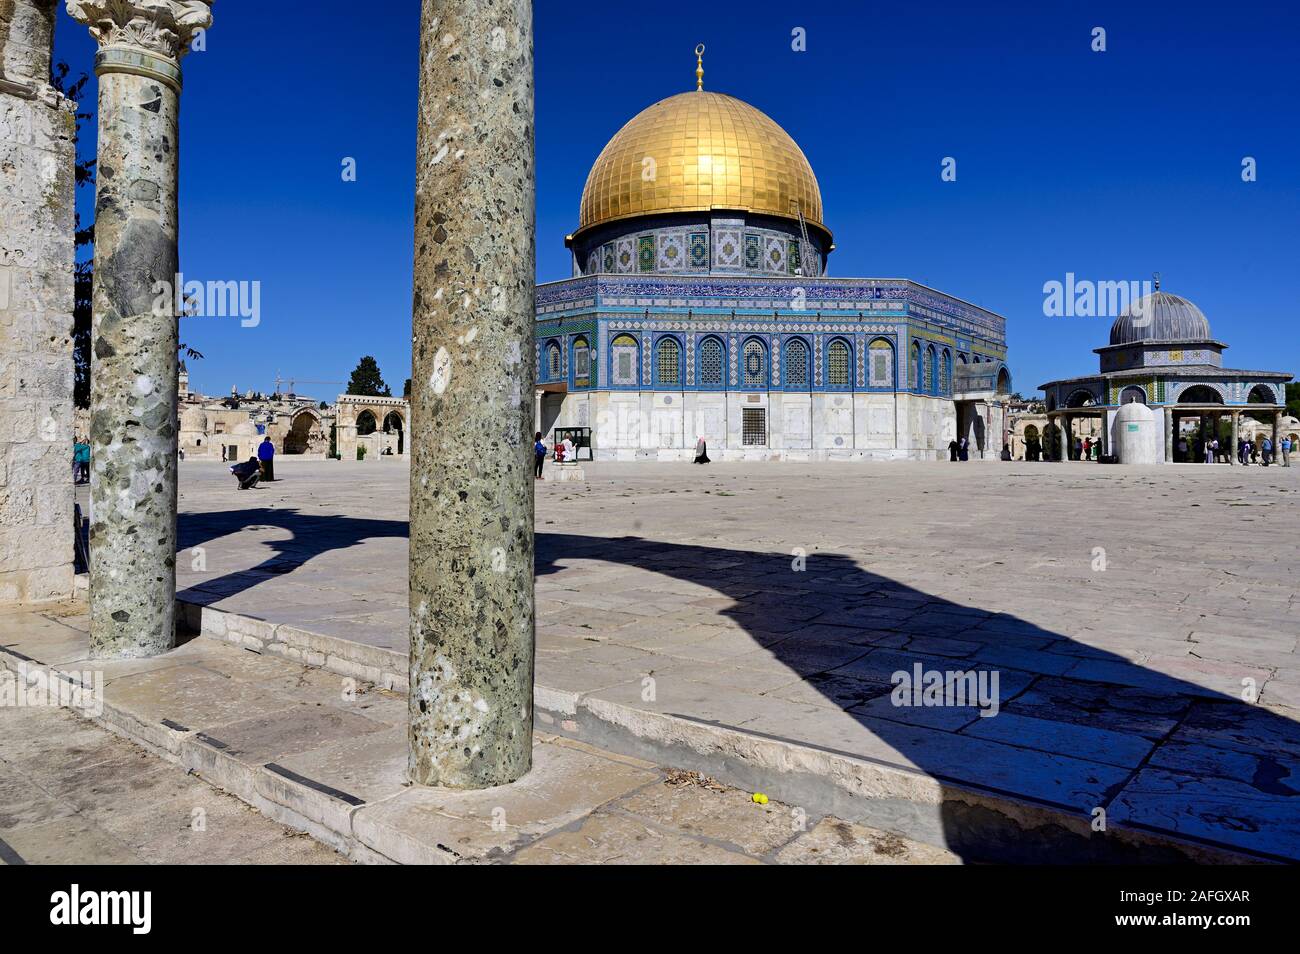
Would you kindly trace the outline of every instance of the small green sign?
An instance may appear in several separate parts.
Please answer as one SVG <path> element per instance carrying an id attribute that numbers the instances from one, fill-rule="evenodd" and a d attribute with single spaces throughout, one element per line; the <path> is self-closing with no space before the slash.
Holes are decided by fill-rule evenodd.
<path id="1" fill-rule="evenodd" d="M 1128 432 L 1137 432 L 1140 430 L 1140 426 L 1135 423 L 1128 423 L 1127 428 Z"/>

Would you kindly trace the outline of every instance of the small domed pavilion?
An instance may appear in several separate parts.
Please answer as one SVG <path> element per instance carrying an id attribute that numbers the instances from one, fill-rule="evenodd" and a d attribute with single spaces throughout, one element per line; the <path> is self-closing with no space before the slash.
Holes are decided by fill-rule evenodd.
<path id="1" fill-rule="evenodd" d="M 1204 460 L 1191 440 L 1185 456 L 1179 456 L 1179 435 L 1185 433 L 1184 420 L 1197 418 L 1196 441 L 1219 435 L 1222 444 L 1229 438 L 1224 422 L 1231 419 L 1231 443 L 1224 450 L 1225 459 L 1233 463 L 1243 416 L 1270 423 L 1274 446 L 1278 443 L 1285 407 L 1285 384 L 1293 378 L 1288 372 L 1224 368 L 1222 353 L 1229 346 L 1213 337 L 1208 319 L 1191 300 L 1160 290 L 1158 277 L 1152 293 L 1135 301 L 1113 322 L 1108 345 L 1094 350 L 1100 357 L 1100 371 L 1096 375 L 1048 382 L 1040 386 L 1045 393 L 1049 420 L 1065 438 L 1056 442 L 1058 460 L 1073 456 L 1073 422 L 1081 417 L 1099 417 L 1103 422 L 1104 454 L 1120 445 L 1114 429 L 1132 424 L 1116 420 L 1120 407 L 1137 401 L 1153 409 L 1163 443 L 1163 461 Z"/>

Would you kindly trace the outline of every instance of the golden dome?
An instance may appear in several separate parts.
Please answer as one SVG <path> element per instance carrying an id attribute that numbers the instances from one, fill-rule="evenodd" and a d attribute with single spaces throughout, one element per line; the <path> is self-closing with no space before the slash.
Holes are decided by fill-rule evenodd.
<path id="1" fill-rule="evenodd" d="M 725 94 L 695 90 L 661 100 L 632 118 L 605 146 L 589 173 L 581 201 L 579 229 L 636 216 L 661 213 L 737 209 L 795 220 L 795 200 L 809 225 L 823 229 L 820 189 L 809 162 L 795 141 L 773 120 L 753 106 Z"/>

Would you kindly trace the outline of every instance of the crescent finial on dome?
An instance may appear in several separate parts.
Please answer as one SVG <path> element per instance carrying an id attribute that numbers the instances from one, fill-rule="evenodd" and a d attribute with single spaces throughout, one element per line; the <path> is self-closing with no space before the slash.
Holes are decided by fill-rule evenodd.
<path id="1" fill-rule="evenodd" d="M 704 70 L 702 64 L 702 57 L 705 50 L 705 45 L 701 43 L 694 49 L 697 56 L 696 78 L 697 80 L 697 91 L 702 91 L 703 87 L 703 80 Z"/>

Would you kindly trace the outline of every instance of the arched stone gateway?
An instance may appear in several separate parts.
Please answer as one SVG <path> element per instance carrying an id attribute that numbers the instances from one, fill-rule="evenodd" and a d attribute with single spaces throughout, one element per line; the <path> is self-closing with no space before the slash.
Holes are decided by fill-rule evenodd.
<path id="1" fill-rule="evenodd" d="M 395 438 L 396 444 L 388 443 L 386 447 L 381 449 L 381 453 L 390 453 L 401 457 L 405 452 L 405 420 L 400 412 L 394 410 L 389 412 L 383 419 L 383 433 Z"/>
<path id="2" fill-rule="evenodd" d="M 327 449 L 325 425 L 322 417 L 315 409 L 305 408 L 294 413 L 290 420 L 290 424 L 283 443 L 283 454 L 290 455 L 323 456 Z"/>
<path id="3" fill-rule="evenodd" d="M 407 460 L 409 450 L 407 436 L 410 418 L 410 403 L 402 398 L 355 395 L 340 395 L 336 404 L 336 453 L 343 461 Z"/>

